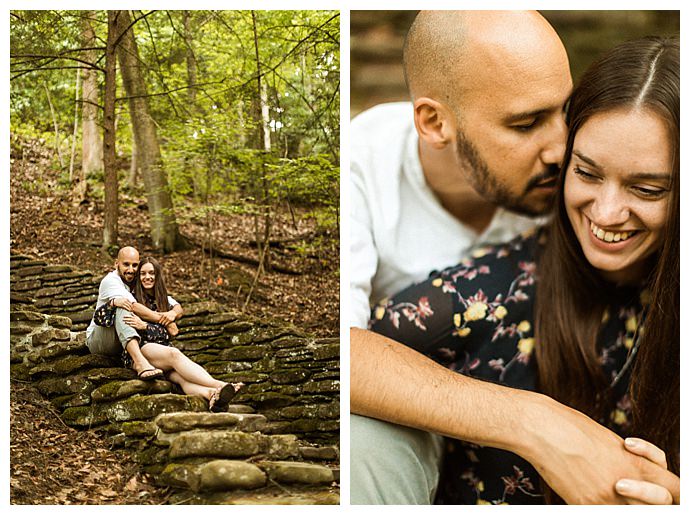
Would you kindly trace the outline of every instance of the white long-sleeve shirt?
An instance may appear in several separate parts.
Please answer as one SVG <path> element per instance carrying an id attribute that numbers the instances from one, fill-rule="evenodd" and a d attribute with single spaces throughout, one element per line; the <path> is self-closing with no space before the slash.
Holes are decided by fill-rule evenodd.
<path id="1" fill-rule="evenodd" d="M 515 214 L 499 208 L 485 231 L 479 235 L 444 209 L 427 184 L 421 166 L 418 149 L 418 136 L 413 123 L 413 108 L 411 103 L 391 103 L 377 106 L 358 115 L 351 123 L 351 201 L 350 298 L 351 304 L 350 325 L 366 329 L 372 304 L 428 276 L 429 272 L 457 264 L 473 248 L 481 244 L 506 241 L 537 224 L 537 220 Z"/>

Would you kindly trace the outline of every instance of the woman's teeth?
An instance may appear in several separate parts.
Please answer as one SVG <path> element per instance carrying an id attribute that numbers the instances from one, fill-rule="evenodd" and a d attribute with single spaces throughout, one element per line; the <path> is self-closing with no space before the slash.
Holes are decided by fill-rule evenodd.
<path id="1" fill-rule="evenodd" d="M 590 222 L 590 229 L 593 235 L 600 240 L 607 242 L 613 242 L 624 241 L 634 235 L 638 231 L 629 231 L 619 232 L 605 231 L 597 226 L 592 222 Z"/>

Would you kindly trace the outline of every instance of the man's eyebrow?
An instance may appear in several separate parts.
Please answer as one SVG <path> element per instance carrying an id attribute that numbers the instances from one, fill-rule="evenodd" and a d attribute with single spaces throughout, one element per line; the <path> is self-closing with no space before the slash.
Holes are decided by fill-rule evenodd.
<path id="1" fill-rule="evenodd" d="M 631 179 L 644 180 L 661 180 L 670 181 L 671 177 L 671 173 L 641 172 L 640 173 L 636 173 L 630 176 Z M 590 158 L 579 151 L 573 149 L 573 154 L 586 163 L 591 166 L 595 168 L 601 168 L 592 158 Z"/>
<path id="2" fill-rule="evenodd" d="M 509 115 L 504 118 L 504 122 L 508 124 L 514 123 L 525 120 L 539 117 L 550 112 L 550 109 L 540 109 L 536 110 L 517 113 Z"/>

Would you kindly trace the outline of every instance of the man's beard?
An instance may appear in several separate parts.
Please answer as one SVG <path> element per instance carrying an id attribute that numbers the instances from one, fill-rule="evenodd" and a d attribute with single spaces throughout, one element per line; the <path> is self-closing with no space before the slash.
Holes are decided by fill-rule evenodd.
<path id="1" fill-rule="evenodd" d="M 456 151 L 460 162 L 466 166 L 469 171 L 469 180 L 476 192 L 486 200 L 494 204 L 516 213 L 532 217 L 543 215 L 550 211 L 552 203 L 542 206 L 530 205 L 526 197 L 529 192 L 541 181 L 558 175 L 558 167 L 554 165 L 549 166 L 545 172 L 536 177 L 531 178 L 522 194 L 513 193 L 504 185 L 498 182 L 494 173 L 490 171 L 486 163 L 472 142 L 458 129 Z"/>

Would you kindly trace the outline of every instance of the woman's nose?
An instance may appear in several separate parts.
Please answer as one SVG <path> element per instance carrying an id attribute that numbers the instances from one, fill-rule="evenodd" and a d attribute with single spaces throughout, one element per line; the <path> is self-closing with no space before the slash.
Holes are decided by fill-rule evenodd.
<path id="1" fill-rule="evenodd" d="M 624 224 L 628 219 L 630 215 L 629 207 L 624 196 L 614 188 L 602 187 L 595 198 L 592 208 L 593 221 L 598 225 L 606 227 L 612 227 Z"/>

